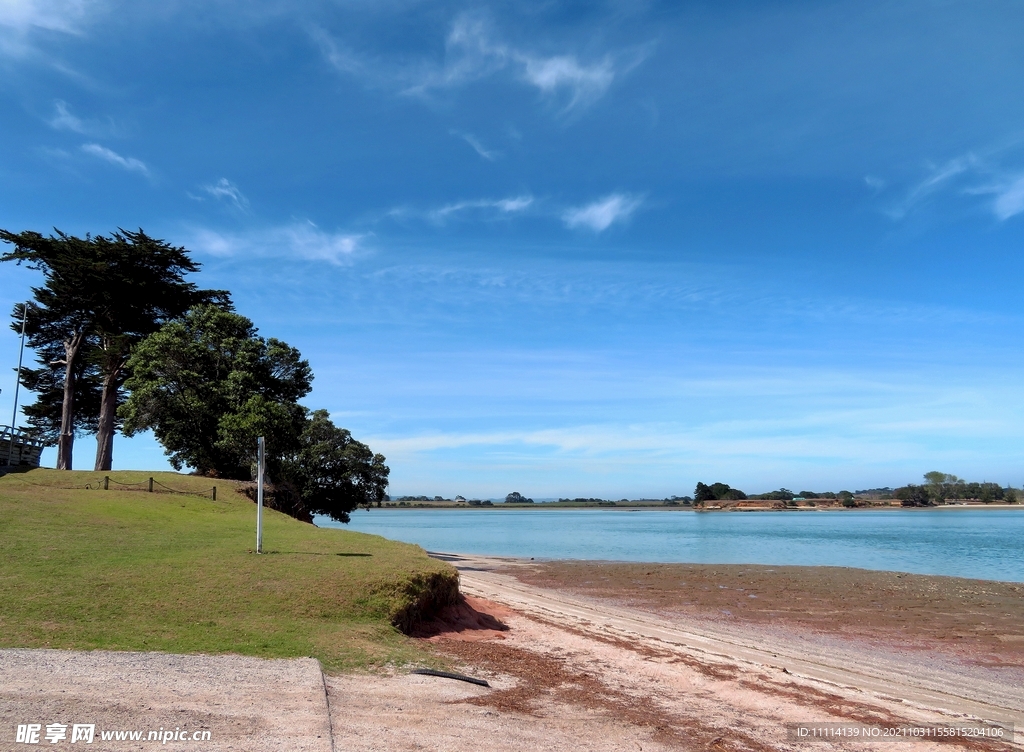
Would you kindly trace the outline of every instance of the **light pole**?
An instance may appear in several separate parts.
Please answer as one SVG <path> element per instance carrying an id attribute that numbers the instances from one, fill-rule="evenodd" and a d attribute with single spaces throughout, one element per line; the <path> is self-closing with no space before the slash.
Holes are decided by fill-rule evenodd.
<path id="1" fill-rule="evenodd" d="M 28 304 L 27 302 L 23 304 L 23 316 L 17 373 L 14 395 L 14 405 L 12 413 L 11 430 L 11 435 L 7 462 L 8 466 L 13 465 L 13 455 L 19 392 L 21 370 L 22 372 L 23 354 L 26 332 Z"/>

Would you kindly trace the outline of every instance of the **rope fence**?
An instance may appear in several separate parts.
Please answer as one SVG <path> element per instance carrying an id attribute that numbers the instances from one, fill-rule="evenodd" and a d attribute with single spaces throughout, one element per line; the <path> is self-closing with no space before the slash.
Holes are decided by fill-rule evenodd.
<path id="1" fill-rule="evenodd" d="M 151 477 L 146 480 L 134 482 L 122 482 L 108 476 L 84 484 L 66 485 L 56 485 L 36 483 L 24 479 L 12 474 L 12 479 L 25 484 L 38 487 L 65 490 L 114 490 L 187 495 L 209 498 L 213 501 L 217 501 L 217 487 L 214 486 L 207 490 L 184 490 L 172 488 Z"/>

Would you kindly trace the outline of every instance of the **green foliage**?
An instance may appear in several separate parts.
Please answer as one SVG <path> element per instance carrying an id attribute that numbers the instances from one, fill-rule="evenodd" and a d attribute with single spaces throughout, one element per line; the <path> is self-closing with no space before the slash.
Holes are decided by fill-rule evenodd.
<path id="1" fill-rule="evenodd" d="M 353 439 L 349 431 L 335 426 L 326 410 L 317 410 L 310 415 L 300 436 L 298 451 L 283 462 L 282 471 L 284 478 L 294 484 L 306 509 L 315 514 L 329 515 L 337 521 L 348 522 L 350 512 L 359 506 L 380 505 L 386 498 L 389 470 L 382 455 L 373 453 L 367 445 Z"/>
<path id="2" fill-rule="evenodd" d="M 300 438 L 305 422 L 305 411 L 296 401 L 311 390 L 312 372 L 297 350 L 278 340 L 259 338 L 251 320 L 209 304 L 192 308 L 182 319 L 167 323 L 137 346 L 127 364 L 129 397 L 120 410 L 126 435 L 152 428 L 176 470 L 188 465 L 203 474 L 240 479 L 252 478 L 257 436 L 266 436 L 268 456 L 275 459 L 300 451 Z M 270 466 L 270 473 L 280 472 L 280 466 Z"/>
<path id="3" fill-rule="evenodd" d="M 954 475 L 935 471 L 924 473 L 925 485 L 921 486 L 909 485 L 895 491 L 894 495 L 906 505 L 919 505 L 923 503 L 941 503 L 947 500 L 973 500 L 988 503 L 999 501 L 1006 501 L 1012 489 L 1003 489 L 999 484 L 987 482 L 968 482 Z M 922 493 L 927 497 L 927 501 L 922 502 Z"/>
<path id="4" fill-rule="evenodd" d="M 97 469 L 110 467 L 112 437 L 117 425 L 116 410 L 121 398 L 125 362 L 134 344 L 166 322 L 201 302 L 215 302 L 229 308 L 229 295 L 223 291 L 202 291 L 184 277 L 200 269 L 185 250 L 139 232 L 120 230 L 107 237 L 87 235 L 82 239 L 59 232 L 47 238 L 36 232 L 11 233 L 0 229 L 0 239 L 15 246 L 0 257 L 0 261 L 13 261 L 43 272 L 44 284 L 33 289 L 34 302 L 29 309 L 27 336 L 42 368 L 25 370 L 21 383 L 38 395 L 35 403 L 25 408 L 30 424 L 47 444 L 59 444 L 60 464 L 70 469 L 71 444 L 75 433 L 96 432 L 98 440 Z"/>
<path id="5" fill-rule="evenodd" d="M 508 494 L 505 499 L 505 503 L 514 504 L 534 503 L 534 499 L 525 497 L 517 491 L 515 491 Z"/>
<path id="6" fill-rule="evenodd" d="M 901 501 L 902 506 L 910 507 L 917 506 L 930 506 L 932 502 L 927 487 L 910 484 L 909 485 L 895 489 L 894 494 L 895 498 Z"/>
<path id="7" fill-rule="evenodd" d="M 782 501 L 787 502 L 792 501 L 795 495 L 792 491 L 784 488 L 779 489 L 779 490 L 752 496 L 751 498 L 759 500 L 763 500 Z"/>
<path id="8" fill-rule="evenodd" d="M 728 484 L 717 482 L 709 486 L 699 481 L 696 485 L 694 495 L 694 502 L 702 504 L 707 501 L 722 500 L 743 500 L 748 497 L 741 490 L 731 488 Z"/>

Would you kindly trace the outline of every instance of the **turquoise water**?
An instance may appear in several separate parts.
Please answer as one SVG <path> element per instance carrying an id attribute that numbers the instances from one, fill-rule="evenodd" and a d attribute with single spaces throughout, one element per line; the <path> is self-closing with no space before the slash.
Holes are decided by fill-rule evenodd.
<path id="1" fill-rule="evenodd" d="M 322 517 L 315 520 L 319 526 L 345 528 L 414 543 L 432 551 L 556 559 L 585 559 L 630 561 L 796 565 L 825 565 L 1024 582 L 1024 509 L 944 509 L 926 510 L 802 512 L 693 513 L 688 511 L 534 510 L 358 510 L 347 527 Z"/>

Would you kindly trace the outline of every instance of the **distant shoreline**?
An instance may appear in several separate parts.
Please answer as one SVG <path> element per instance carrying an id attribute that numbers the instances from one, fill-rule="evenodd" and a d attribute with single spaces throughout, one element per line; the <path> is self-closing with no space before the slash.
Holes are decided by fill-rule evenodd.
<path id="1" fill-rule="evenodd" d="M 831 505 L 788 507 L 751 506 L 745 507 L 720 507 L 716 506 L 697 508 L 689 505 L 635 504 L 569 504 L 554 502 L 543 502 L 531 504 L 514 504 L 498 503 L 490 505 L 470 506 L 466 504 L 446 502 L 424 502 L 408 503 L 402 506 L 392 502 L 380 507 L 372 507 L 374 511 L 443 510 L 469 510 L 478 511 L 491 510 L 598 510 L 628 512 L 636 511 L 683 512 L 705 513 L 714 512 L 851 512 L 878 511 L 919 511 L 986 509 L 1011 509 L 1024 510 L 1024 504 L 989 503 L 947 504 L 928 506 L 908 506 L 884 504 L 873 504 L 851 507 Z"/>

